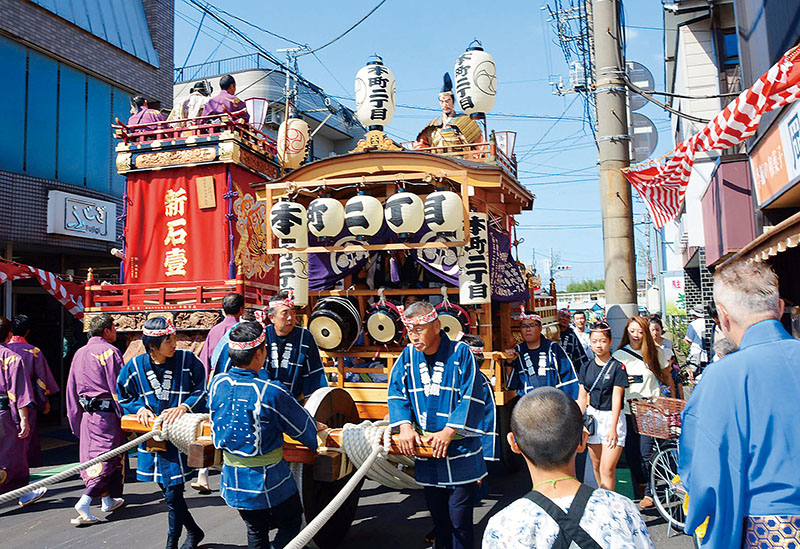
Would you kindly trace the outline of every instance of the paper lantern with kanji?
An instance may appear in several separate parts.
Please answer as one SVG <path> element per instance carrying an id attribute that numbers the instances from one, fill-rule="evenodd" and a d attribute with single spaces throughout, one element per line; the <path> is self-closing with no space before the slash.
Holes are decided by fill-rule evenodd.
<path id="1" fill-rule="evenodd" d="M 332 238 L 337 236 L 342 231 L 345 220 L 345 208 L 338 200 L 328 197 L 315 198 L 309 205 L 308 210 L 308 229 L 315 236 L 323 238 Z"/>
<path id="2" fill-rule="evenodd" d="M 454 233 L 463 228 L 464 218 L 464 214 L 462 198 L 454 192 L 450 191 L 437 191 L 427 196 L 424 203 L 424 213 L 425 221 L 430 229 L 437 233 Z"/>
<path id="3" fill-rule="evenodd" d="M 277 155 L 280 162 L 285 168 L 292 169 L 298 168 L 307 155 L 309 138 L 309 128 L 307 123 L 303 120 L 299 118 L 290 118 L 281 123 L 278 131 L 277 144 Z"/>
<path id="4" fill-rule="evenodd" d="M 308 266 L 308 254 L 303 252 L 298 252 L 294 253 L 279 254 L 278 264 L 279 270 L 279 280 L 280 290 L 292 290 L 295 306 L 302 307 L 308 304 L 309 273 Z M 308 234 L 304 232 L 302 236 L 293 243 L 287 246 L 287 242 L 282 242 L 282 247 L 286 247 L 290 246 L 304 248 L 308 246 Z"/>
<path id="5" fill-rule="evenodd" d="M 283 241 L 296 242 L 307 240 L 307 212 L 305 207 L 301 204 L 293 201 L 285 200 L 281 200 L 272 207 L 270 214 L 270 222 L 273 234 Z"/>
<path id="6" fill-rule="evenodd" d="M 380 57 L 375 55 L 375 59 L 370 61 L 357 72 L 355 83 L 356 116 L 363 125 L 370 129 L 379 129 L 389 124 L 393 117 L 396 103 L 395 95 L 395 80 L 391 70 L 384 66 Z"/>
<path id="7" fill-rule="evenodd" d="M 358 194 L 347 201 L 345 208 L 345 223 L 350 233 L 360 238 L 362 238 L 375 235 L 380 229 L 382 225 L 384 217 L 383 208 L 379 200 L 371 196 L 364 194 Z"/>
<path id="8" fill-rule="evenodd" d="M 489 113 L 495 104 L 497 79 L 495 63 L 491 55 L 483 50 L 482 46 L 478 41 L 474 41 L 462 55 L 457 58 L 454 70 L 454 87 L 455 105 L 468 114 Z"/>
<path id="9" fill-rule="evenodd" d="M 407 192 L 400 192 L 390 196 L 386 200 L 384 210 L 385 216 L 389 229 L 398 234 L 412 234 L 417 232 L 422 226 L 424 218 L 424 206 L 422 200 L 418 195 Z"/>

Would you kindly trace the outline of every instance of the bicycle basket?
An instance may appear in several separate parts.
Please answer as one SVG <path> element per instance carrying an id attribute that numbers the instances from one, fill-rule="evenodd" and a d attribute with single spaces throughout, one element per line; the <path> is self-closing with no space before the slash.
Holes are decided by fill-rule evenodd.
<path id="1" fill-rule="evenodd" d="M 685 400 L 663 397 L 644 399 L 629 400 L 631 412 L 634 418 L 637 432 L 643 435 L 661 439 L 669 439 L 678 438 L 680 434 L 681 419 L 680 415 L 685 405 Z"/>

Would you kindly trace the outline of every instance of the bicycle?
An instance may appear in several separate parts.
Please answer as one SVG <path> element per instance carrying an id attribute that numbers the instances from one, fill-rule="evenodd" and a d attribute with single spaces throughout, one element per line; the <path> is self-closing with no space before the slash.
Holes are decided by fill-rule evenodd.
<path id="1" fill-rule="evenodd" d="M 630 406 L 637 430 L 640 434 L 654 438 L 656 445 L 656 451 L 652 460 L 649 479 L 652 496 L 657 511 L 668 523 L 668 532 L 674 529 L 682 532 L 685 522 L 685 512 L 683 506 L 685 491 L 677 478 L 678 450 L 677 440 L 680 435 L 680 414 L 685 405 L 685 400 L 663 397 L 630 400 Z"/>

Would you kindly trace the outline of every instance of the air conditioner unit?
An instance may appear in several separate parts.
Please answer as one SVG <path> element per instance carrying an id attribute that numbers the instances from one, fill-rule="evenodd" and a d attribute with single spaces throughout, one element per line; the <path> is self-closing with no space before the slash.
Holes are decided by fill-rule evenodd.
<path id="1" fill-rule="evenodd" d="M 269 109 L 265 118 L 265 124 L 271 124 L 280 125 L 283 119 L 283 109 L 280 105 L 275 108 L 271 108 Z"/>

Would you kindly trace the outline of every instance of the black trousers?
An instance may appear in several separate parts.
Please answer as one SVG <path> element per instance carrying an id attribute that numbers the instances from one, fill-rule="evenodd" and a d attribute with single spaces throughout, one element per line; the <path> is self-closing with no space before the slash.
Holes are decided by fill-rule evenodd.
<path id="1" fill-rule="evenodd" d="M 433 519 L 436 540 L 434 549 L 472 549 L 474 543 L 473 512 L 477 482 L 445 488 L 424 486 L 425 501 Z"/>
<path id="2" fill-rule="evenodd" d="M 196 532 L 200 530 L 190 513 L 184 497 L 184 485 L 180 484 L 167 487 L 161 487 L 163 492 L 168 509 L 168 521 L 169 525 L 168 540 L 176 546 L 184 527 L 190 532 Z"/>
<path id="3" fill-rule="evenodd" d="M 627 432 L 624 450 L 627 462 L 631 472 L 632 479 L 635 484 L 645 484 L 645 488 L 644 495 L 652 497 L 650 485 L 650 471 L 651 463 L 654 453 L 655 442 L 653 438 L 645 435 L 641 435 L 636 431 L 635 422 L 631 414 L 625 414 L 626 422 Z"/>
<path id="4" fill-rule="evenodd" d="M 252 510 L 238 510 L 239 513 L 247 528 L 248 549 L 281 549 L 300 533 L 303 511 L 299 494 L 295 494 L 283 502 L 271 508 Z M 270 546 L 269 537 L 270 529 L 278 529 L 274 542 Z"/>

